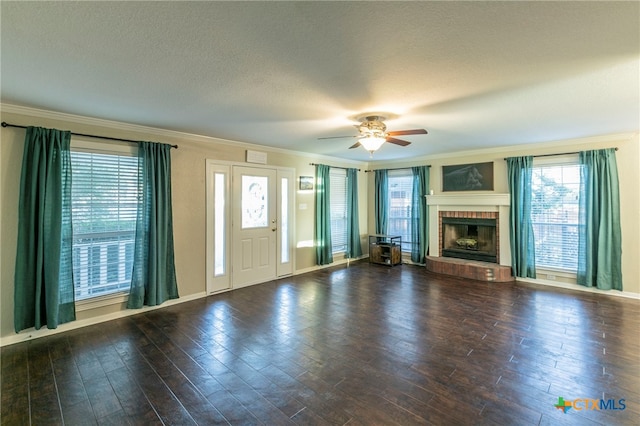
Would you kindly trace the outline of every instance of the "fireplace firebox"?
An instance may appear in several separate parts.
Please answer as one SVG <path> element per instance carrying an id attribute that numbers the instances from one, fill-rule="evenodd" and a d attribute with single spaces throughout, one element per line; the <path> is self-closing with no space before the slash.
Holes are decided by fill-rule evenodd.
<path id="1" fill-rule="evenodd" d="M 443 257 L 449 257 L 497 263 L 497 250 L 496 219 L 478 218 L 442 217 L 442 249 L 441 253 Z"/>

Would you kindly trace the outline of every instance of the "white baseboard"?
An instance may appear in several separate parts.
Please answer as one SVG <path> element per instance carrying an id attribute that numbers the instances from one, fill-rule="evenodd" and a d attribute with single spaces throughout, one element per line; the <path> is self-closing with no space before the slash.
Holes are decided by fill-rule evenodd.
<path id="1" fill-rule="evenodd" d="M 565 283 L 542 279 L 522 278 L 517 276 L 516 281 L 520 282 L 560 288 L 576 291 L 592 293 L 603 295 L 636 299 L 640 299 L 640 293 L 635 293 L 616 290 L 601 290 L 596 288 L 583 286 L 576 284 Z"/>
<path id="2" fill-rule="evenodd" d="M 333 263 L 326 265 L 317 265 L 307 268 L 301 269 L 294 271 L 293 275 L 299 275 L 332 267 L 340 265 L 347 264 L 347 265 L 351 262 L 357 261 L 368 258 L 368 254 L 354 259 L 353 258 L 349 259 L 341 259 L 333 262 Z"/>
<path id="3" fill-rule="evenodd" d="M 140 309 L 128 309 L 91 318 L 74 321 L 60 325 L 55 329 L 42 328 L 38 331 L 33 328 L 22 331 L 14 335 L 0 338 L 0 347 L 27 341 L 68 331 L 108 321 L 159 309 L 202 298 L 207 296 L 206 292 L 201 292 L 190 295 L 169 300 L 160 305 L 151 307 L 144 307 Z"/>
<path id="4" fill-rule="evenodd" d="M 142 313 L 209 296 L 205 291 L 176 299 L 172 299 L 167 301 L 161 305 L 152 307 L 144 307 L 140 309 L 127 309 L 108 314 L 80 320 L 74 321 L 60 325 L 55 329 L 48 329 L 45 327 L 38 330 L 31 328 L 9 336 L 0 337 L 0 347 L 6 346 L 31 340 L 64 332 L 96 324 L 137 314 Z M 293 275 L 298 275 L 338 265 L 347 264 L 353 261 L 362 259 L 367 257 L 361 257 L 357 259 L 341 259 L 329 265 L 316 266 L 300 270 L 295 271 Z M 229 289 L 214 294 L 218 294 L 233 290 Z M 104 302 L 99 304 L 91 307 L 103 306 Z M 88 308 L 81 308 L 76 311 L 84 310 Z"/>

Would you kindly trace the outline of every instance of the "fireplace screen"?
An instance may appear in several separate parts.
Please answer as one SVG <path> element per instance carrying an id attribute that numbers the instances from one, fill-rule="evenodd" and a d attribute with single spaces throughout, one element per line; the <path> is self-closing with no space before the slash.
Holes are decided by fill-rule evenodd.
<path id="1" fill-rule="evenodd" d="M 459 218 L 448 218 L 442 218 L 442 256 L 497 263 L 496 219 Z"/>

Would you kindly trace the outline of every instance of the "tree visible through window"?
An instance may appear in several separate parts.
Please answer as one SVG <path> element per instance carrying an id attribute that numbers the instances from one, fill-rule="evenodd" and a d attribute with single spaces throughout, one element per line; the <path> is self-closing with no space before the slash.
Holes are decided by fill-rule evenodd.
<path id="1" fill-rule="evenodd" d="M 579 190 L 581 165 L 577 164 L 563 164 L 533 167 L 532 180 L 532 219 L 535 241 L 535 258 L 537 267 L 577 272 L 578 246 Z"/>

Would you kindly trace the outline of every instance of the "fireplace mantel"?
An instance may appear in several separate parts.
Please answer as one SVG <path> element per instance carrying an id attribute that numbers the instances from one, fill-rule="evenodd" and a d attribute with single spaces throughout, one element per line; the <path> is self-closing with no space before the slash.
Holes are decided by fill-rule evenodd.
<path id="1" fill-rule="evenodd" d="M 479 194 L 462 193 L 458 194 L 448 194 L 426 195 L 426 201 L 429 212 L 429 227 L 430 231 L 429 246 L 429 255 L 433 257 L 440 257 L 439 236 L 439 212 L 443 211 L 498 212 L 500 241 L 499 240 L 500 265 L 511 266 L 511 258 L 509 234 L 509 217 L 510 195 L 501 193 L 489 193 Z"/>
<path id="2" fill-rule="evenodd" d="M 510 205 L 510 194 L 494 193 L 496 194 L 452 194 L 426 195 L 427 205 L 466 206 L 490 206 L 494 207 Z"/>

